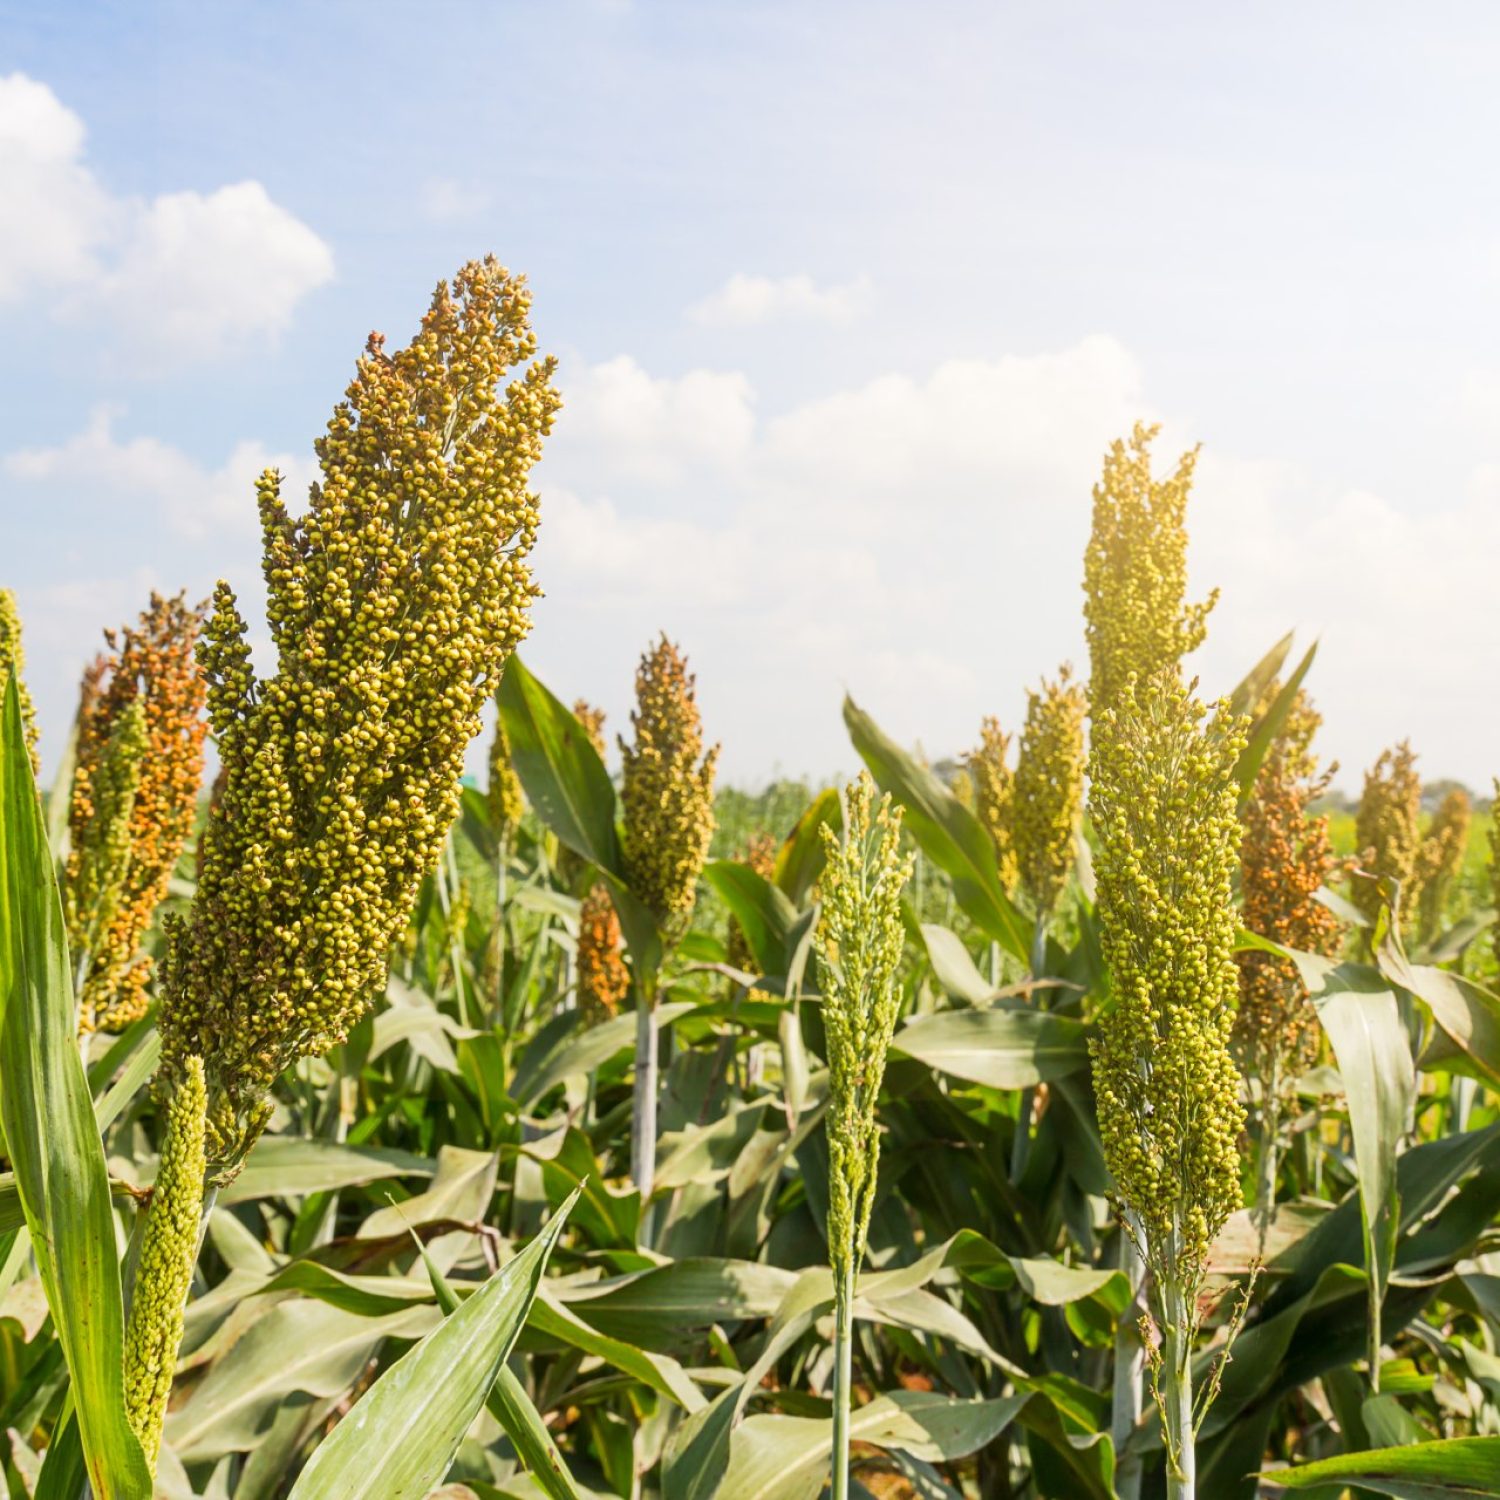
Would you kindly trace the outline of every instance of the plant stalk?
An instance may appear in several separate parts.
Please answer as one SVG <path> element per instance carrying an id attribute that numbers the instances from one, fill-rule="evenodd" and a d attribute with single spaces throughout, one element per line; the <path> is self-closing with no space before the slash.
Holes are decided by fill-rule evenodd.
<path id="1" fill-rule="evenodd" d="M 1192 1329 L 1187 1300 L 1182 1288 L 1165 1285 L 1162 1289 L 1163 1308 L 1166 1324 L 1163 1333 L 1163 1365 L 1165 1409 L 1162 1414 L 1167 1436 L 1167 1500 L 1196 1500 L 1196 1470 L 1192 1380 Z"/>
<path id="2" fill-rule="evenodd" d="M 1011 1181 L 1018 1183 L 1024 1174 L 1029 1160 L 1033 1117 L 1035 1108 L 1035 1089 L 1027 1088 L 1022 1091 L 1019 1099 L 1016 1132 L 1013 1141 L 1011 1168 Z M 1034 928 L 1031 955 L 1031 973 L 1034 982 L 1044 977 L 1046 965 L 1047 918 L 1045 913 L 1038 912 Z M 1031 996 L 1031 1003 L 1034 1008 L 1040 1008 L 1039 992 L 1034 990 Z"/>
<path id="3" fill-rule="evenodd" d="M 1119 1239 L 1119 1264 L 1129 1283 L 1131 1297 L 1117 1324 L 1114 1350 L 1111 1434 L 1117 1462 L 1116 1487 L 1119 1500 L 1138 1500 L 1141 1481 L 1140 1458 L 1130 1444 L 1143 1415 L 1143 1394 L 1145 1357 L 1139 1324 L 1141 1314 L 1145 1267 L 1129 1234 L 1122 1229 Z"/>
<path id="4" fill-rule="evenodd" d="M 653 1191 L 657 1125 L 658 1062 L 658 1030 L 655 995 L 655 982 L 637 992 L 637 1020 L 632 1118 L 631 1173 L 633 1185 L 639 1190 L 644 1208 Z"/>
<path id="5" fill-rule="evenodd" d="M 835 1315 L 833 1401 L 833 1425 L 830 1500 L 849 1500 L 849 1462 L 852 1367 L 852 1305 L 854 1293 L 854 1269 L 852 1258 L 843 1271 L 835 1274 Z"/>

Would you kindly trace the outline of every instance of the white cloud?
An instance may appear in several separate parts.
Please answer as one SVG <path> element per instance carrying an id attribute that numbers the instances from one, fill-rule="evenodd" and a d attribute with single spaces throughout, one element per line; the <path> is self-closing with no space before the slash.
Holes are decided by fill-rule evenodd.
<path id="1" fill-rule="evenodd" d="M 744 327 L 785 320 L 807 321 L 841 324 L 852 322 L 868 310 L 874 286 L 868 276 L 860 276 L 846 283 L 821 286 L 805 273 L 776 278 L 735 272 L 721 288 L 692 307 L 688 312 L 693 321 L 709 326 Z"/>
<path id="2" fill-rule="evenodd" d="M 245 181 L 204 194 L 188 191 L 164 194 L 145 201 L 112 195 L 85 163 L 85 125 L 46 85 L 18 73 L 0 79 L 0 214 L 26 231 L 0 238 L 0 303 L 18 303 L 45 296 L 51 311 L 72 321 L 101 321 L 126 343 L 133 364 L 150 368 L 217 356 L 255 338 L 273 337 L 285 328 L 298 301 L 333 276 L 332 251 L 310 228 L 272 200 L 259 182 Z"/>
<path id="3" fill-rule="evenodd" d="M 1097 336 L 1048 354 L 944 362 L 927 374 L 891 373 L 759 420 L 754 389 L 738 375 L 662 378 L 623 358 L 578 374 L 568 386 L 591 415 L 558 431 L 548 457 L 537 573 L 547 591 L 530 650 L 562 694 L 583 693 L 624 715 L 634 654 L 663 625 L 682 638 L 698 671 L 709 733 L 724 738 L 727 774 L 753 780 L 778 762 L 818 773 L 853 764 L 836 709 L 846 687 L 899 738 L 945 754 L 971 741 L 984 712 L 1020 719 L 1024 686 L 1068 658 L 1085 667 L 1080 584 L 1092 489 L 1106 445 L 1152 411 L 1140 365 L 1117 341 Z M 1225 454 L 1209 446 L 1199 466 L 1189 520 L 1194 597 L 1217 584 L 1223 593 L 1196 669 L 1209 692 L 1225 691 L 1288 628 L 1323 639 L 1310 687 L 1325 714 L 1324 745 L 1350 786 L 1383 745 L 1410 733 L 1429 772 L 1487 784 L 1500 715 L 1472 686 L 1473 662 L 1500 657 L 1500 615 L 1488 603 L 1500 568 L 1500 470 L 1476 472 L 1469 494 L 1409 507 L 1254 455 Z M 717 392 L 728 437 L 694 446 L 703 431 L 679 420 L 690 390 Z M 1164 468 L 1192 437 L 1167 431 L 1156 446 Z"/>
<path id="4" fill-rule="evenodd" d="M 61 445 L 15 451 L 4 458 L 4 472 L 12 479 L 40 487 L 88 491 L 100 497 L 127 503 L 154 505 L 170 529 L 186 539 L 200 540 L 226 532 L 248 537 L 258 534 L 255 480 L 267 467 L 281 470 L 284 496 L 292 510 L 299 509 L 316 468 L 309 461 L 270 452 L 256 441 L 239 441 L 219 467 L 208 469 L 180 450 L 149 435 L 120 440 L 113 429 L 120 411 L 104 405 L 93 412 L 85 428 Z"/>
<path id="5" fill-rule="evenodd" d="M 632 358 L 623 355 L 603 363 L 565 370 L 562 379 L 566 401 L 558 432 L 577 469 L 606 482 L 609 478 L 667 483 L 706 473 L 734 471 L 743 464 L 755 428 L 754 393 L 744 374 L 696 370 L 674 379 L 651 376 Z"/>

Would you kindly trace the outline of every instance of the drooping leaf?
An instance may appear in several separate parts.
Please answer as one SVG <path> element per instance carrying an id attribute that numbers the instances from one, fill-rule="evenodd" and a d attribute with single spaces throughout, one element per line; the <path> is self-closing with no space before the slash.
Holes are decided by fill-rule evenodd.
<path id="1" fill-rule="evenodd" d="M 152 1487 L 140 1444 L 126 1418 L 122 1375 L 123 1302 L 109 1179 L 96 1114 L 76 1042 L 76 1017 L 60 897 L 24 736 L 14 673 L 8 677 L 0 720 L 0 1005 L 0 1108 L 19 1197 L 69 1373 L 85 1465 L 96 1500 L 146 1500 Z"/>
<path id="2" fill-rule="evenodd" d="M 1500 1437 L 1477 1437 L 1434 1441 L 1407 1446 L 1338 1455 L 1321 1461 L 1261 1474 L 1261 1478 L 1289 1489 L 1307 1489 L 1322 1486 L 1354 1485 L 1399 1500 L 1468 1500 L 1500 1496 Z"/>
<path id="3" fill-rule="evenodd" d="M 1389 983 L 1374 967 L 1291 952 L 1333 1050 L 1347 1096 L 1370 1281 L 1371 1351 L 1380 1349 L 1380 1312 L 1391 1271 L 1399 1219 L 1397 1156 L 1415 1094 L 1415 1072 L 1407 1031 Z"/>
<path id="4" fill-rule="evenodd" d="M 580 1500 L 577 1487 L 563 1457 L 530 1397 L 508 1364 L 502 1363 L 496 1383 L 484 1400 L 486 1408 L 509 1437 L 519 1456 L 541 1489 L 553 1500 Z M 433 1290 L 446 1317 L 455 1314 L 460 1306 L 458 1297 L 424 1247 L 422 1252 Z"/>
<path id="5" fill-rule="evenodd" d="M 933 1392 L 900 1390 L 879 1396 L 851 1414 L 849 1433 L 853 1441 L 901 1451 L 933 1463 L 964 1458 L 993 1441 L 1013 1420 L 1031 1396 L 1019 1395 L 990 1400 L 966 1400 Z M 832 1445 L 832 1420 L 774 1416 L 752 1416 L 739 1427 L 732 1440 L 729 1467 L 718 1490 L 718 1500 L 812 1500 L 824 1487 Z"/>
<path id="6" fill-rule="evenodd" d="M 556 1214 L 543 1231 L 430 1334 L 386 1371 L 319 1445 L 291 1491 L 290 1500 L 418 1500 L 442 1481 L 463 1437 L 498 1378 L 536 1294 L 549 1254 L 564 1224 L 569 1204 Z"/>
<path id="7" fill-rule="evenodd" d="M 789 957 L 789 939 L 796 926 L 798 913 L 790 898 L 776 885 L 739 861 L 721 860 L 708 863 L 703 872 L 708 883 L 728 907 L 762 973 L 775 976 L 786 974 Z"/>
<path id="8" fill-rule="evenodd" d="M 1029 962 L 1033 925 L 1015 908 L 1001 887 L 993 845 L 981 824 L 935 776 L 889 739 L 851 699 L 845 698 L 844 716 L 852 741 L 879 786 L 906 810 L 906 826 L 928 857 L 952 879 L 955 898 L 966 913 L 987 934 L 1025 964 Z"/>
<path id="9" fill-rule="evenodd" d="M 893 1049 L 952 1076 L 1004 1090 L 1023 1089 L 1063 1077 L 1083 1067 L 1088 1057 L 1083 1024 L 1075 1019 L 1039 1011 L 997 1008 L 993 1009 L 940 1011 L 917 1017 L 897 1031 L 892 1042 Z"/>
<path id="10" fill-rule="evenodd" d="M 616 794 L 607 772 L 585 729 L 568 708 L 531 674 L 518 656 L 509 658 L 496 699 L 514 767 L 531 804 L 545 825 L 566 845 L 604 873 L 623 875 L 616 825 Z"/>

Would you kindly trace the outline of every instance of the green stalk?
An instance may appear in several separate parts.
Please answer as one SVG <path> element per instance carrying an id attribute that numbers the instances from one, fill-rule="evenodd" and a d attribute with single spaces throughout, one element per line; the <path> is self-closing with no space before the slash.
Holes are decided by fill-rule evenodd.
<path id="1" fill-rule="evenodd" d="M 1190 1313 L 1183 1288 L 1166 1284 L 1162 1289 L 1163 1312 L 1166 1324 L 1163 1331 L 1162 1376 L 1165 1383 L 1163 1419 L 1167 1437 L 1167 1500 L 1196 1500 L 1196 1474 L 1192 1379 L 1192 1333 Z"/>
<path id="2" fill-rule="evenodd" d="M 653 1188 L 657 1130 L 658 1056 L 658 1031 L 654 979 L 646 984 L 637 986 L 636 1001 L 637 1018 L 634 1081 L 632 1103 L 631 1174 L 633 1185 L 640 1191 L 643 1208 L 641 1232 L 643 1241 L 649 1242 L 651 1215 L 649 1203 Z"/>
<path id="3" fill-rule="evenodd" d="M 1035 1089 L 1026 1087 L 1020 1094 L 1016 1132 L 1013 1142 L 1011 1169 L 1012 1181 L 1018 1183 L 1024 1174 L 1029 1160 L 1032 1124 L 1035 1106 Z M 1033 981 L 1043 979 L 1046 966 L 1047 915 L 1038 911 L 1034 928 L 1031 955 L 1031 970 Z M 1031 1002 L 1034 1007 L 1040 1006 L 1038 991 L 1032 991 Z"/>
<path id="4" fill-rule="evenodd" d="M 1116 1487 L 1119 1500 L 1138 1500 L 1141 1480 L 1140 1456 L 1128 1445 L 1142 1418 L 1144 1405 L 1143 1392 L 1145 1360 L 1138 1320 L 1141 1314 L 1145 1266 L 1130 1236 L 1122 1229 L 1119 1239 L 1119 1262 L 1130 1288 L 1130 1299 L 1117 1324 L 1114 1349 L 1111 1435 L 1117 1460 Z"/>
<path id="5" fill-rule="evenodd" d="M 842 1272 L 835 1272 L 835 1309 L 832 1464 L 830 1500 L 848 1500 L 852 1366 L 852 1305 L 854 1294 L 854 1271 L 851 1257 Z"/>

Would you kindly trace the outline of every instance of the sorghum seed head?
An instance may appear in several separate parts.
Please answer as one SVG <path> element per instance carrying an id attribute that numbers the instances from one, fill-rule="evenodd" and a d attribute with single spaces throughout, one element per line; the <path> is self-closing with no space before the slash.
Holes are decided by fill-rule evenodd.
<path id="1" fill-rule="evenodd" d="M 696 882 L 705 862 L 714 827 L 713 786 L 718 746 L 704 753 L 701 723 L 695 696 L 695 682 L 679 649 L 664 635 L 643 657 L 636 675 L 637 708 L 631 715 L 634 743 L 619 740 L 622 756 L 623 857 L 627 881 L 632 891 L 671 934 L 684 929 L 694 907 Z"/>
<path id="2" fill-rule="evenodd" d="M 1113 706 L 1130 676 L 1145 684 L 1201 644 L 1206 634 L 1206 618 L 1217 599 L 1217 590 L 1200 604 L 1185 605 L 1187 578 L 1185 514 L 1197 455 L 1194 449 L 1183 456 L 1170 479 L 1152 478 L 1150 446 L 1160 428 L 1137 423 L 1128 443 L 1117 440 L 1107 454 L 1101 481 L 1093 490 L 1092 530 L 1085 557 L 1085 613 L 1091 666 L 1090 711 L 1097 717 Z"/>
<path id="3" fill-rule="evenodd" d="M 161 1022 L 165 1070 L 174 1076 L 189 1056 L 203 1057 L 209 1089 L 209 1151 L 214 1162 L 233 1167 L 264 1123 L 267 1090 L 290 1062 L 339 1042 L 386 985 L 388 958 L 457 812 L 463 758 L 507 659 L 527 629 L 535 588 L 527 566 L 540 515 L 526 482 L 558 405 L 551 359 L 536 360 L 525 283 L 490 258 L 463 266 L 452 285 L 440 283 L 414 341 L 393 355 L 374 334 L 317 450 L 322 472 L 301 518 L 289 514 L 274 471 L 258 482 L 274 674 L 256 678 L 233 593 L 219 585 L 199 652 L 226 782 L 203 838 L 203 873 L 191 917 L 170 925 Z"/>

